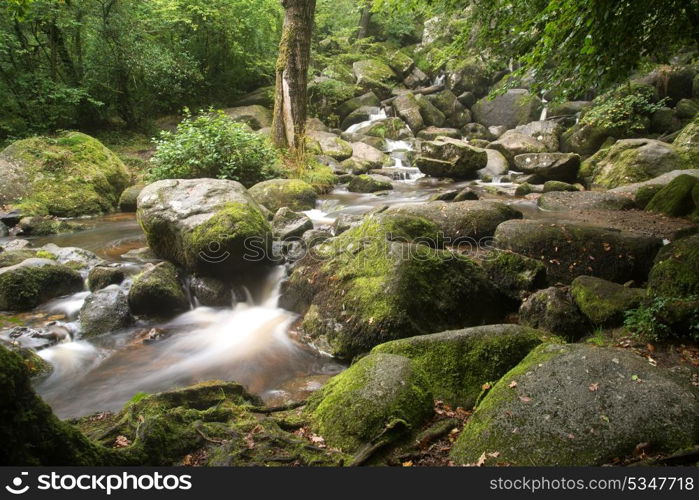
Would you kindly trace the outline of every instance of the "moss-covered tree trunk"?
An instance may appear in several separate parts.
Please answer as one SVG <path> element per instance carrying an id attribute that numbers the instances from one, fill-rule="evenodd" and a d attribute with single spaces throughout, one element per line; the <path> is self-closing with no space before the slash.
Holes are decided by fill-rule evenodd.
<path id="1" fill-rule="evenodd" d="M 370 3 L 367 3 L 362 10 L 357 33 L 357 40 L 362 39 L 367 37 L 372 16 L 371 5 Z"/>
<path id="2" fill-rule="evenodd" d="M 307 113 L 307 87 L 310 52 L 311 38 L 316 0 L 282 0 L 281 3 L 285 10 L 285 16 L 276 69 L 276 82 L 273 126 L 273 139 L 278 146 L 296 149 L 301 143 L 305 130 L 305 125 Z"/>

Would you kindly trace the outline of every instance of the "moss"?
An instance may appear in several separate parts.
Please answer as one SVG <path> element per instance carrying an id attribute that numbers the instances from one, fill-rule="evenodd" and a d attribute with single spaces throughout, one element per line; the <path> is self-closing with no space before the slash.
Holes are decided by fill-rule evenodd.
<path id="1" fill-rule="evenodd" d="M 699 235 L 694 235 L 677 240 L 661 249 L 656 258 L 655 264 L 650 273 L 648 281 L 649 290 L 655 295 L 673 297 L 685 297 L 699 294 Z"/>
<path id="2" fill-rule="evenodd" d="M 543 332 L 516 325 L 493 325 L 427 335 L 398 340 L 379 345 L 373 349 L 372 353 L 396 354 L 409 358 L 424 374 L 429 388 L 435 398 L 455 407 L 471 408 L 482 390 L 483 384 L 496 381 L 516 365 L 535 347 L 541 343 Z"/>
<path id="3" fill-rule="evenodd" d="M 394 215 L 369 217 L 363 222 L 315 249 L 292 274 L 286 294 L 302 312 L 311 304 L 317 306 L 315 315 L 307 317 L 302 326 L 306 334 L 315 339 L 322 337 L 329 346 L 328 350 L 340 357 L 351 357 L 387 340 L 478 323 L 501 314 L 502 305 L 498 301 L 499 295 L 480 269 L 470 260 L 457 254 L 431 248 L 427 245 L 410 243 L 416 241 L 429 242 L 434 246 L 440 245 L 439 228 L 425 219 L 416 221 L 407 216 L 391 220 Z"/>
<path id="4" fill-rule="evenodd" d="M 57 260 L 57 256 L 54 254 L 45 250 L 38 250 L 36 253 L 36 257 L 44 259 Z"/>
<path id="5" fill-rule="evenodd" d="M 673 143 L 674 146 L 688 165 L 695 165 L 699 164 L 699 116 L 698 116 L 684 128 L 676 138 Z"/>
<path id="6" fill-rule="evenodd" d="M 135 277 L 127 299 L 133 313 L 137 315 L 143 315 L 172 316 L 189 308 L 189 303 L 178 277 L 178 272 L 174 265 L 164 262 L 148 269 Z"/>
<path id="7" fill-rule="evenodd" d="M 645 208 L 647 211 L 659 212 L 666 215 L 678 217 L 687 215 L 694 211 L 696 206 L 692 196 L 692 191 L 699 183 L 696 177 L 689 175 L 680 175 L 656 193 Z"/>
<path id="8" fill-rule="evenodd" d="M 118 157 L 94 138 L 78 132 L 66 132 L 54 138 L 36 137 L 22 140 L 14 143 L 3 152 L 2 156 L 19 163 L 26 176 L 26 192 L 20 199 L 14 200 L 14 206 L 26 214 L 49 215 L 64 217 L 71 217 L 83 215 L 93 215 L 113 211 L 116 207 L 119 195 L 128 184 L 130 176 L 123 163 Z"/>
<path id="9" fill-rule="evenodd" d="M 655 185 L 649 185 L 640 187 L 636 192 L 635 197 L 635 202 L 638 208 L 642 209 L 646 209 L 649 203 L 658 192 L 663 189 L 664 185 L 657 184 Z"/>
<path id="10" fill-rule="evenodd" d="M 561 191 L 568 192 L 574 192 L 580 190 L 575 186 L 564 182 L 558 181 L 548 181 L 544 183 L 543 191 L 544 193 L 551 192 L 557 192 Z"/>
<path id="11" fill-rule="evenodd" d="M 388 190 L 392 190 L 393 186 L 391 182 L 382 180 L 370 175 L 363 174 L 353 177 L 348 184 L 348 189 L 350 192 L 369 193 Z"/>
<path id="12" fill-rule="evenodd" d="M 0 269 L 0 310 L 9 310 L 22 311 L 29 310 L 52 298 L 80 291 L 83 287 L 83 280 L 79 273 L 67 267 L 48 260 L 26 260 L 22 263 Z"/>
<path id="13" fill-rule="evenodd" d="M 17 466 L 60 465 L 86 466 L 117 465 L 124 463 L 108 451 L 93 444 L 71 425 L 60 421 L 52 414 L 51 410 L 35 393 L 30 384 L 29 372 L 21 357 L 0 346 L 0 439 L 3 444 L 0 450 L 0 463 Z"/>
<path id="14" fill-rule="evenodd" d="M 117 267 L 97 266 L 90 270 L 88 277 L 88 288 L 93 292 L 104 288 L 113 284 L 119 284 L 124 281 L 125 276 L 124 271 Z"/>
<path id="15" fill-rule="evenodd" d="M 580 276 L 573 281 L 571 287 L 571 294 L 576 304 L 581 311 L 594 325 L 612 327 L 619 326 L 623 323 L 625 311 L 630 310 L 638 306 L 646 295 L 645 290 L 631 288 L 589 276 Z"/>
<path id="16" fill-rule="evenodd" d="M 247 249 L 246 244 L 252 239 L 262 239 L 266 249 L 270 245 L 271 226 L 261 211 L 247 203 L 236 203 L 232 202 L 224 205 L 216 211 L 215 215 L 203 223 L 198 225 L 194 230 L 184 235 L 184 260 L 188 269 L 208 269 L 207 263 L 217 267 L 217 262 L 208 263 L 201 256 L 211 254 L 211 245 L 215 244 L 224 249 L 235 257 L 236 263 L 230 258 L 223 262 L 239 269 L 244 263 L 244 259 Z"/>
<path id="17" fill-rule="evenodd" d="M 529 292 L 544 287 L 546 283 L 546 268 L 541 262 L 512 252 L 502 251 L 495 251 L 486 256 L 481 264 L 488 276 L 504 294 L 514 299 L 520 299 L 523 292 Z"/>
<path id="18" fill-rule="evenodd" d="M 632 453 L 639 442 L 649 442 L 657 450 L 673 451 L 692 444 L 696 438 L 697 428 L 696 419 L 691 416 L 697 409 L 697 399 L 690 389 L 677 382 L 668 372 L 649 366 L 645 359 L 620 349 L 601 348 L 580 344 L 543 344 L 532 351 L 523 361 L 504 376 L 488 393 L 464 427 L 451 451 L 451 458 L 458 463 L 475 463 L 483 453 L 499 452 L 493 456 L 486 455 L 489 464 L 495 463 L 524 466 L 565 465 L 601 465 Z"/>
<path id="19" fill-rule="evenodd" d="M 432 413 L 433 399 L 428 389 L 423 375 L 409 359 L 400 356 L 376 353 L 363 358 L 343 373 L 331 379 L 322 390 L 312 396 L 306 409 L 310 417 L 314 431 L 324 437 L 327 443 L 347 453 L 354 453 L 364 446 L 382 441 L 386 443 L 393 442 L 428 419 Z"/>
<path id="20" fill-rule="evenodd" d="M 333 172 L 332 168 L 317 161 L 309 161 L 305 168 L 298 172 L 298 178 L 302 181 L 312 186 L 318 195 L 329 193 L 339 181 L 338 177 Z"/>
<path id="21" fill-rule="evenodd" d="M 295 211 L 309 210 L 314 208 L 317 198 L 317 192 L 311 185 L 304 181 L 299 179 L 276 179 L 262 182 L 250 188 L 249 192 L 255 201 L 269 209 L 270 211 L 275 212 L 280 208 L 287 207 Z"/>
<path id="22" fill-rule="evenodd" d="M 36 256 L 36 251 L 32 250 L 26 250 L 17 250 L 7 251 L 0 253 L 0 268 L 6 267 L 13 266 L 22 262 L 27 259 L 32 258 Z"/>

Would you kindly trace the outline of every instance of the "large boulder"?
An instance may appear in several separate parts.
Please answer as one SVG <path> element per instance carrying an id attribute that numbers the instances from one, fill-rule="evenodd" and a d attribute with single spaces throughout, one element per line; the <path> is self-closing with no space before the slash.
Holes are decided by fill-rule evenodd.
<path id="1" fill-rule="evenodd" d="M 119 210 L 123 212 L 136 212 L 137 208 L 137 201 L 138 197 L 145 186 L 144 184 L 136 184 L 125 189 L 121 194 L 118 203 Z"/>
<path id="2" fill-rule="evenodd" d="M 529 136 L 512 130 L 505 133 L 496 140 L 487 145 L 488 149 L 493 149 L 498 151 L 506 157 L 511 166 L 515 166 L 515 158 L 519 155 L 544 153 L 548 150 L 545 145 L 537 140 Z"/>
<path id="3" fill-rule="evenodd" d="M 278 210 L 274 216 L 272 223 L 275 235 L 281 240 L 296 239 L 300 238 L 306 231 L 313 229 L 313 223 L 307 215 L 300 213 L 294 212 L 286 206 Z"/>
<path id="4" fill-rule="evenodd" d="M 528 90 L 522 89 L 511 89 L 506 92 L 492 99 L 486 97 L 479 100 L 472 108 L 474 120 L 487 127 L 494 126 L 503 126 L 508 129 L 512 129 L 519 125 L 526 124 L 537 119 L 540 113 L 542 103 L 539 98 L 530 94 Z"/>
<path id="5" fill-rule="evenodd" d="M 401 204 L 390 207 L 385 213 L 392 214 L 400 214 L 421 217 L 428 220 L 437 225 L 444 237 L 448 239 L 448 243 L 454 244 L 475 245 L 482 239 L 493 236 L 497 227 L 504 221 L 522 218 L 522 213 L 500 202 L 488 201 L 467 201 L 450 203 L 442 201 L 435 201 L 417 204 Z"/>
<path id="6" fill-rule="evenodd" d="M 564 129 L 560 122 L 548 120 L 549 121 L 536 121 L 516 127 L 514 131 L 531 137 L 544 144 L 549 152 L 555 152 L 559 150 L 559 142 L 560 136 Z"/>
<path id="7" fill-rule="evenodd" d="M 590 324 L 574 302 L 568 287 L 550 287 L 530 295 L 522 304 L 519 311 L 520 322 L 525 325 L 547 331 L 557 336 L 573 342 L 578 340 L 587 334 L 591 328 Z"/>
<path id="8" fill-rule="evenodd" d="M 470 92 L 479 97 L 487 94 L 491 81 L 491 74 L 486 63 L 474 55 L 458 61 L 458 68 L 447 74 L 447 83 L 454 93 L 458 95 L 464 92 Z M 442 19 L 439 24 L 444 25 L 448 24 Z"/>
<path id="9" fill-rule="evenodd" d="M 658 254 L 648 280 L 649 291 L 657 295 L 673 297 L 687 297 L 699 294 L 699 235 L 695 234 L 675 241 L 662 248 Z"/>
<path id="10" fill-rule="evenodd" d="M 376 95 L 372 91 L 354 98 L 347 100 L 337 108 L 337 113 L 342 120 L 343 120 L 349 115 L 356 110 L 363 107 L 378 108 L 380 105 L 380 101 Z M 350 123 L 347 125 L 343 122 L 342 128 L 345 129 L 355 123 Z"/>
<path id="11" fill-rule="evenodd" d="M 417 102 L 423 119 L 426 126 L 430 126 L 441 127 L 445 125 L 446 121 L 445 115 L 424 96 L 419 94 L 415 98 Z"/>
<path id="12" fill-rule="evenodd" d="M 373 175 L 361 174 L 363 175 L 353 176 L 347 187 L 348 191 L 359 193 L 372 193 L 394 189 L 390 178 L 383 175 L 371 174 Z"/>
<path id="13" fill-rule="evenodd" d="M 495 233 L 495 246 L 541 260 L 546 265 L 549 282 L 554 284 L 558 281 L 567 284 L 579 275 L 590 275 L 620 283 L 635 280 L 640 283 L 645 282 L 654 259 L 662 244 L 661 239 L 638 234 L 571 222 L 555 222 L 540 220 L 510 220 L 499 225 Z"/>
<path id="14" fill-rule="evenodd" d="M 256 253 L 257 259 L 249 259 L 245 257 L 251 242 L 265 250 L 271 242 L 272 229 L 259 206 L 242 185 L 235 181 L 211 179 L 193 179 L 189 180 L 167 180 L 154 183 L 146 187 L 139 196 L 137 217 L 146 235 L 149 247 L 159 256 L 191 271 L 218 276 L 233 274 L 268 261 L 270 253 L 261 257 Z M 258 188 L 257 192 L 265 192 Z"/>
<path id="15" fill-rule="evenodd" d="M 25 215 L 52 215 L 62 217 L 73 217 L 106 213 L 116 210 L 121 192 L 130 184 L 130 176 L 123 162 L 112 152 L 96 139 L 78 132 L 65 132 L 56 137 L 34 137 L 15 142 L 0 153 L 0 205 L 13 205 Z"/>
<path id="16" fill-rule="evenodd" d="M 341 358 L 349 359 L 386 341 L 453 328 L 476 325 L 498 319 L 503 313 L 503 301 L 496 289 L 474 262 L 458 254 L 432 248 L 419 242 L 440 245 L 440 230 L 434 223 L 422 218 L 397 214 L 368 217 L 360 224 L 319 246 L 301 260 L 285 285 L 280 303 L 285 308 L 305 315 L 301 328 L 305 336 L 325 351 Z"/>
<path id="17" fill-rule="evenodd" d="M 559 191 L 555 192 L 545 192 L 537 201 L 539 207 L 544 210 L 555 211 L 598 210 L 627 210 L 635 208 L 636 204 L 633 200 L 626 196 L 609 192 L 599 191 L 570 191 L 568 192 Z"/>
<path id="18" fill-rule="evenodd" d="M 83 337 L 99 336 L 103 334 L 116 332 L 130 325 L 132 321 L 126 294 L 117 286 L 112 286 L 98 291 L 87 297 L 80 311 L 80 318 L 81 332 Z"/>
<path id="19" fill-rule="evenodd" d="M 376 137 L 381 139 L 400 140 L 413 138 L 413 135 L 409 128 L 404 121 L 399 118 L 394 117 L 374 121 L 371 123 L 363 127 L 356 130 L 356 134 L 362 136 Z"/>
<path id="20" fill-rule="evenodd" d="M 392 105 L 397 116 L 407 123 L 413 133 L 417 133 L 425 127 L 425 123 L 421 113 L 419 104 L 414 94 L 410 93 L 407 93 L 400 95 L 394 100 Z"/>
<path id="21" fill-rule="evenodd" d="M 586 123 L 578 123 L 567 130 L 561 135 L 560 142 L 560 148 L 562 152 L 572 152 L 584 156 L 594 155 L 611 135 L 607 129 Z"/>
<path id="22" fill-rule="evenodd" d="M 7 267 L 0 268 L 0 310 L 11 311 L 22 311 L 29 310 L 50 299 L 78 292 L 82 290 L 84 286 L 83 278 L 80 274 L 71 268 L 61 264 L 52 259 L 38 258 L 29 258 L 17 264 Z"/>
<path id="23" fill-rule="evenodd" d="M 608 188 L 615 188 L 622 185 L 646 181 L 674 170 L 682 169 L 688 166 L 672 146 L 662 142 L 650 139 L 626 139 L 617 142 L 609 148 L 602 150 L 584 162 L 579 174 L 591 184 L 598 185 Z"/>
<path id="24" fill-rule="evenodd" d="M 695 211 L 699 214 L 699 203 L 694 198 L 693 193 L 698 189 L 699 181 L 696 177 L 689 175 L 680 175 L 656 193 L 645 206 L 645 210 L 662 213 L 669 216 L 680 217 L 688 215 Z"/>
<path id="25" fill-rule="evenodd" d="M 471 146 L 462 141 L 445 137 L 441 137 L 435 140 L 422 143 L 419 156 L 415 159 L 415 164 L 423 173 L 435 177 L 444 177 L 458 179 L 464 179 L 475 178 L 477 171 L 486 167 L 488 163 L 488 156 L 485 150 Z"/>
<path id="26" fill-rule="evenodd" d="M 353 71 L 356 78 L 357 85 L 366 92 L 373 92 L 380 98 L 385 99 L 390 97 L 392 88 L 398 80 L 396 75 L 390 66 L 378 59 L 366 59 L 353 63 Z"/>
<path id="27" fill-rule="evenodd" d="M 320 131 L 308 131 L 306 136 L 315 141 L 316 141 L 320 149 L 319 153 L 330 157 L 340 161 L 344 160 L 352 156 L 352 146 L 347 142 L 336 135 L 328 132 Z"/>
<path id="28" fill-rule="evenodd" d="M 353 154 L 352 155 L 351 160 L 364 164 L 370 169 L 379 169 L 388 163 L 388 156 L 376 148 L 363 142 L 354 142 L 352 145 Z"/>
<path id="29" fill-rule="evenodd" d="M 244 106 L 224 109 L 224 113 L 233 121 L 243 123 L 249 126 L 254 130 L 258 130 L 272 126 L 273 115 L 271 110 L 261 105 L 250 105 L 248 106 Z"/>
<path id="30" fill-rule="evenodd" d="M 125 278 L 125 273 L 123 268 L 115 266 L 100 265 L 94 267 L 89 271 L 87 281 L 89 290 L 93 292 L 100 290 L 114 284 L 121 284 Z"/>
<path id="31" fill-rule="evenodd" d="M 697 117 L 685 127 L 675 139 L 673 143 L 674 148 L 687 163 L 690 166 L 694 167 L 699 165 L 699 117 Z"/>
<path id="32" fill-rule="evenodd" d="M 283 207 L 287 207 L 293 210 L 309 210 L 314 208 L 318 197 L 317 193 L 310 184 L 298 179 L 274 179 L 261 182 L 251 187 L 248 192 L 255 201 L 269 210 L 273 213 Z"/>
<path id="33" fill-rule="evenodd" d="M 624 320 L 624 313 L 629 310 L 634 309 L 639 305 L 646 295 L 645 289 L 632 288 L 591 276 L 580 276 L 572 282 L 571 293 L 576 305 L 592 324 L 599 326 L 610 327 L 620 326 Z"/>
<path id="34" fill-rule="evenodd" d="M 170 262 L 164 262 L 147 267 L 145 271 L 134 277 L 128 296 L 128 303 L 131 310 L 135 315 L 170 317 L 189 309 L 189 301 L 182 286 L 177 269 Z"/>
<path id="35" fill-rule="evenodd" d="M 319 391 L 312 396 L 305 410 L 310 417 L 312 429 L 324 438 L 327 444 L 348 453 L 355 453 L 382 440 L 387 444 L 406 436 L 410 430 L 415 430 L 432 415 L 434 402 L 423 374 L 410 359 L 398 355 L 377 353 L 363 358 L 341 374 L 333 378 Z"/>
<path id="36" fill-rule="evenodd" d="M 542 288 L 546 285 L 546 268 L 540 261 L 511 252 L 496 250 L 484 256 L 481 265 L 490 279 L 502 293 L 516 303 L 529 295 L 536 290 Z"/>
<path id="37" fill-rule="evenodd" d="M 454 407 L 472 408 L 482 390 L 483 385 L 497 380 L 515 366 L 535 347 L 541 343 L 542 332 L 518 325 L 503 324 L 476 327 L 402 339 L 379 345 L 373 349 L 371 353 L 395 354 L 411 359 L 416 367 L 423 372 L 430 391 L 435 399 L 441 400 Z"/>
<path id="38" fill-rule="evenodd" d="M 543 181 L 553 180 L 567 182 L 574 182 L 577 177 L 578 171 L 580 167 L 580 156 L 572 153 L 534 153 L 532 154 L 521 154 L 514 157 L 514 162 L 516 170 L 532 175 Z"/>
<path id="39" fill-rule="evenodd" d="M 27 367 L 20 356 L 0 345 L 0 439 L 4 445 L 0 449 L 0 463 L 15 466 L 82 466 L 119 465 L 120 461 L 111 450 L 94 444 L 71 425 L 58 419 L 47 404 L 34 392 Z"/>
<path id="40" fill-rule="evenodd" d="M 699 437 L 699 399 L 689 384 L 684 385 L 665 369 L 652 366 L 646 360 L 626 350 L 596 347 L 583 344 L 545 344 L 532 351 L 520 364 L 501 379 L 482 401 L 466 424 L 451 452 L 452 459 L 458 463 L 476 463 L 482 455 L 490 462 L 532 466 L 585 466 L 602 465 L 633 454 L 636 447 L 643 442 L 657 452 L 673 452 L 693 446 Z"/>
<path id="41" fill-rule="evenodd" d="M 676 178 L 682 175 L 690 175 L 699 179 L 699 169 L 689 169 L 685 170 L 675 170 L 661 175 L 650 180 L 621 186 L 610 190 L 610 192 L 629 196 L 639 202 L 639 196 L 648 193 L 656 194 L 662 187 L 666 186 Z M 639 203 L 639 206 L 644 206 L 652 197 L 652 195 L 645 200 L 645 203 Z"/>

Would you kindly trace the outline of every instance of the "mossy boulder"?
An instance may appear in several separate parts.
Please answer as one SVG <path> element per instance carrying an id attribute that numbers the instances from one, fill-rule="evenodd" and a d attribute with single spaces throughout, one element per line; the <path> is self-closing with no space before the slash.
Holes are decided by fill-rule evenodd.
<path id="1" fill-rule="evenodd" d="M 640 283 L 645 282 L 656 255 L 663 242 L 658 238 L 594 226 L 565 221 L 557 222 L 530 220 L 510 220 L 499 225 L 495 233 L 495 247 L 508 250 L 539 260 L 546 266 L 549 284 L 560 282 L 568 284 L 579 275 L 590 275 L 620 283 L 634 280 Z"/>
<path id="2" fill-rule="evenodd" d="M 148 245 L 157 256 L 170 261 L 186 269 L 204 275 L 223 276 L 234 275 L 269 262 L 270 252 L 265 251 L 271 243 L 272 229 L 260 207 L 242 185 L 235 181 L 211 179 L 159 181 L 146 187 L 139 196 L 137 217 L 145 233 Z M 245 245 L 253 245 L 263 253 L 256 259 L 245 258 L 250 247 Z M 278 192 L 272 188 L 268 190 L 261 186 L 256 192 L 269 194 Z M 309 187 L 315 198 L 315 192 Z M 308 185 L 299 181 L 302 186 Z"/>
<path id="3" fill-rule="evenodd" d="M 314 208 L 318 195 L 311 185 L 301 180 L 295 179 L 274 179 L 267 181 L 261 182 L 250 188 L 249 192 L 251 197 L 258 203 L 264 206 L 274 213 L 282 207 L 286 207 L 296 211 L 309 210 Z"/>
<path id="4" fill-rule="evenodd" d="M 337 237 L 318 246 L 298 264 L 285 286 L 280 304 L 286 308 L 305 315 L 301 327 L 306 337 L 337 357 L 348 359 L 386 341 L 453 328 L 476 325 L 499 319 L 503 314 L 504 304 L 501 296 L 479 267 L 469 259 L 458 254 L 433 248 L 427 245 L 440 246 L 441 238 L 439 228 L 427 219 L 401 214 L 370 216 L 359 225 L 352 227 Z"/>
<path id="5" fill-rule="evenodd" d="M 425 127 L 425 122 L 422 116 L 419 104 L 414 94 L 410 93 L 406 93 L 398 96 L 393 102 L 393 107 L 396 115 L 408 124 L 413 133 L 417 133 Z"/>
<path id="6" fill-rule="evenodd" d="M 511 89 L 506 92 L 492 99 L 485 97 L 477 102 L 472 108 L 473 116 L 475 121 L 487 127 L 494 126 L 505 126 L 508 130 L 533 121 L 538 119 L 542 104 L 541 100 L 524 89 Z"/>
<path id="7" fill-rule="evenodd" d="M 503 203 L 477 200 L 479 201 L 448 202 L 438 201 L 416 204 L 401 204 L 392 206 L 387 210 L 387 214 L 401 214 L 422 217 L 431 221 L 437 225 L 445 238 L 449 238 L 451 244 L 477 244 L 481 239 L 493 236 L 498 225 L 508 220 L 522 218 L 522 213 Z"/>
<path id="8" fill-rule="evenodd" d="M 372 91 L 367 93 L 353 98 L 346 101 L 339 106 L 336 111 L 340 118 L 344 120 L 349 115 L 356 110 L 362 107 L 369 107 L 378 108 L 380 105 L 380 101 L 376 95 Z M 345 129 L 357 122 L 346 124 L 343 120 L 342 128 Z"/>
<path id="9" fill-rule="evenodd" d="M 516 367 L 505 375 L 488 393 L 464 427 L 451 451 L 451 458 L 459 464 L 474 463 L 485 453 L 487 465 L 494 462 L 522 466 L 585 466 L 602 465 L 633 454 L 639 443 L 646 443 L 657 452 L 672 452 L 693 446 L 699 436 L 699 399 L 689 384 L 684 385 L 665 369 L 651 366 L 645 359 L 623 349 L 602 348 L 581 344 L 544 344 L 533 351 Z M 497 458 L 488 458 L 487 453 L 495 453 Z"/>
<path id="10" fill-rule="evenodd" d="M 697 117 L 685 127 L 673 142 L 673 146 L 679 154 L 690 166 L 695 167 L 699 164 L 699 117 Z"/>
<path id="11" fill-rule="evenodd" d="M 312 396 L 306 409 L 309 415 L 314 432 L 322 436 L 329 445 L 348 453 L 354 453 L 381 442 L 388 444 L 403 437 L 429 419 L 433 411 L 433 397 L 428 388 L 428 384 L 421 370 L 408 358 L 392 354 L 373 353 L 360 360 L 343 373 L 330 380 L 326 386 Z"/>
<path id="12" fill-rule="evenodd" d="M 353 152 L 351 144 L 343 140 L 336 135 L 329 132 L 319 131 L 309 131 L 307 137 L 317 142 L 320 150 L 318 154 L 326 155 L 339 161 L 341 161 L 351 157 Z"/>
<path id="13" fill-rule="evenodd" d="M 28 217 L 23 217 L 16 226 L 20 229 L 23 236 L 46 236 L 65 233 L 76 232 L 84 229 L 81 225 L 58 219 L 52 216 L 32 216 Z"/>
<path id="14" fill-rule="evenodd" d="M 483 384 L 494 383 L 515 366 L 535 347 L 540 344 L 544 333 L 523 326 L 502 324 L 476 327 L 402 339 L 379 345 L 372 350 L 372 354 L 378 353 L 399 355 L 411 359 L 416 367 L 424 373 L 427 386 L 435 399 L 441 400 L 453 407 L 471 408 L 483 390 Z"/>
<path id="15" fill-rule="evenodd" d="M 591 276 L 580 276 L 571 283 L 571 293 L 575 303 L 581 311 L 593 325 L 608 327 L 618 327 L 624 322 L 624 313 L 629 310 L 634 309 L 640 304 L 646 295 L 645 289 L 632 288 Z"/>
<path id="16" fill-rule="evenodd" d="M 3 444 L 0 448 L 0 463 L 4 465 L 21 466 L 58 466 L 62 465 L 81 466 L 118 465 L 119 461 L 110 457 L 111 452 L 94 444 L 68 423 L 60 421 L 52 412 L 49 406 L 36 395 L 31 385 L 28 368 L 21 357 L 0 345 L 0 439 Z"/>
<path id="17" fill-rule="evenodd" d="M 50 259 L 31 258 L 25 260 L 18 264 L 0 269 L 0 310 L 22 311 L 29 310 L 53 298 L 78 292 L 82 290 L 84 285 L 82 276 L 71 268 Z"/>
<path id="18" fill-rule="evenodd" d="M 484 257 L 481 265 L 489 277 L 505 295 L 516 301 L 520 300 L 531 292 L 544 287 L 546 283 L 546 267 L 540 261 L 511 252 L 505 251 L 493 251 Z"/>
<path id="19" fill-rule="evenodd" d="M 394 117 L 375 121 L 357 130 L 356 134 L 384 139 L 396 140 L 411 139 L 413 134 L 404 121 L 399 118 Z"/>
<path id="20" fill-rule="evenodd" d="M 0 252 L 0 268 L 12 266 L 19 264 L 25 260 L 36 257 L 36 250 L 32 249 L 22 249 L 18 250 L 12 250 Z"/>
<path id="21" fill-rule="evenodd" d="M 207 307 L 230 307 L 235 306 L 236 302 L 235 293 L 231 286 L 224 281 L 215 278 L 198 276 L 190 276 L 189 285 L 189 289 L 197 305 Z"/>
<path id="22" fill-rule="evenodd" d="M 415 97 L 421 115 L 426 126 L 430 126 L 441 127 L 445 125 L 446 121 L 446 116 L 424 96 L 418 93 Z"/>
<path id="23" fill-rule="evenodd" d="M 623 185 L 646 181 L 672 171 L 689 167 L 672 145 L 650 139 L 625 139 L 617 142 L 609 148 L 603 149 L 583 163 L 580 172 L 581 177 L 591 184 L 611 188 L 615 188 Z"/>
<path id="24" fill-rule="evenodd" d="M 78 132 L 66 132 L 55 137 L 33 137 L 15 142 L 0 153 L 0 205 L 12 205 L 26 215 L 50 215 L 62 217 L 72 217 L 112 212 L 116 209 L 120 194 L 129 185 L 130 175 L 120 159 L 96 139 Z"/>
<path id="25" fill-rule="evenodd" d="M 557 181 L 545 181 L 543 188 L 543 193 L 558 192 L 575 192 L 580 190 L 577 186 L 565 182 Z"/>
<path id="26" fill-rule="evenodd" d="M 574 302 L 569 287 L 551 287 L 531 294 L 522 304 L 519 311 L 519 319 L 522 324 L 549 332 L 554 335 L 570 341 L 577 341 L 591 331 L 591 325 Z"/>
<path id="27" fill-rule="evenodd" d="M 397 81 L 397 77 L 393 70 L 380 59 L 365 59 L 353 63 L 353 71 L 355 75 L 357 84 L 364 92 L 372 92 L 380 98 L 387 99 L 390 95 L 393 87 Z"/>
<path id="28" fill-rule="evenodd" d="M 456 179 L 468 179 L 477 177 L 477 171 L 486 167 L 488 163 L 488 156 L 485 150 L 471 146 L 463 141 L 446 137 L 441 137 L 433 141 L 423 142 L 420 147 L 420 153 L 414 164 L 424 173 L 433 177 L 444 177 Z"/>
<path id="29" fill-rule="evenodd" d="M 119 267 L 103 265 L 105 266 L 96 266 L 89 271 L 88 278 L 88 288 L 93 292 L 105 288 L 110 285 L 116 284 L 117 285 L 122 283 L 126 277 L 123 269 Z"/>
<path id="30" fill-rule="evenodd" d="M 630 197 L 620 194 L 602 191 L 579 191 L 576 189 L 572 191 L 546 191 L 537 201 L 538 206 L 543 210 L 554 211 L 597 210 L 629 210 L 635 208 L 636 204 Z"/>
<path id="31" fill-rule="evenodd" d="M 390 178 L 382 175 L 373 175 L 361 174 L 363 175 L 353 176 L 348 185 L 348 189 L 350 192 L 363 193 L 372 193 L 381 191 L 392 190 L 393 186 Z"/>
<path id="32" fill-rule="evenodd" d="M 656 295 L 672 297 L 685 297 L 699 294 L 699 235 L 695 234 L 684 238 L 679 239 L 662 248 L 655 259 L 655 264 L 650 272 L 648 283 L 649 290 Z"/>
<path id="33" fill-rule="evenodd" d="M 178 276 L 178 272 L 174 265 L 168 262 L 164 262 L 148 268 L 143 272 L 135 277 L 128 295 L 128 303 L 132 312 L 137 315 L 170 317 L 189 309 L 189 302 Z"/>
<path id="34" fill-rule="evenodd" d="M 38 355 L 34 349 L 29 347 L 23 347 L 20 341 L 8 341 L 4 339 L 0 339 L 0 345 L 12 352 L 19 355 L 28 371 L 29 376 L 34 383 L 42 382 L 53 373 L 54 367 Z M 9 335 L 11 339 L 14 339 L 14 328 Z"/>
<path id="35" fill-rule="evenodd" d="M 137 203 L 138 197 L 145 186 L 144 184 L 136 184 L 125 189 L 121 194 L 119 198 L 118 206 L 120 211 L 125 212 L 136 212 L 137 208 Z"/>
<path id="36" fill-rule="evenodd" d="M 656 193 L 645 206 L 646 210 L 665 214 L 670 216 L 679 217 L 688 215 L 695 211 L 697 206 L 693 197 L 693 191 L 699 184 L 699 179 L 690 175 L 680 175 L 663 188 Z"/>

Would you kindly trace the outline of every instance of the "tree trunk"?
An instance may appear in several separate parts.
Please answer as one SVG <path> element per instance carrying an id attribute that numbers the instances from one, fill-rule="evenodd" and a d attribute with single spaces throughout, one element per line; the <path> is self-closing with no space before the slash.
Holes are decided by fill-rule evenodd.
<path id="1" fill-rule="evenodd" d="M 307 113 L 307 93 L 308 71 L 310 55 L 311 38 L 316 0 L 282 0 L 282 5 L 285 10 L 285 16 L 276 69 L 276 81 L 274 115 L 272 128 L 274 142 L 279 146 L 295 149 L 300 145 L 305 133 L 305 125 Z"/>
<path id="2" fill-rule="evenodd" d="M 371 5 L 372 4 L 368 3 L 363 7 L 360 19 L 357 34 L 357 39 L 359 40 L 367 37 L 372 15 L 371 9 Z"/>

